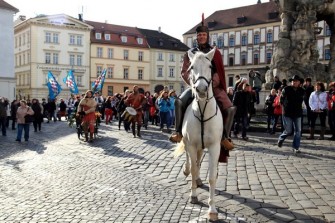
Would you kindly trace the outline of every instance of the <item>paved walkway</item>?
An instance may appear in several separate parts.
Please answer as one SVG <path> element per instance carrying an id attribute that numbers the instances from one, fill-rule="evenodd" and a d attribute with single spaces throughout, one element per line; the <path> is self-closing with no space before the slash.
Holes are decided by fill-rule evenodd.
<path id="1" fill-rule="evenodd" d="M 206 186 L 198 189 L 200 203 L 195 205 L 189 203 L 190 176 L 185 178 L 182 173 L 185 156 L 174 159 L 172 153 L 175 145 L 167 141 L 168 135 L 160 132 L 156 126 L 143 130 L 143 138 L 132 138 L 131 134 L 118 130 L 115 124 L 109 126 L 101 125 L 98 138 L 94 143 L 88 144 L 78 139 L 75 130 L 62 121 L 43 125 L 42 132 L 30 132 L 31 137 L 29 142 L 18 143 L 14 141 L 16 132 L 9 129 L 7 137 L 0 136 L 0 222 L 207 222 L 208 176 L 208 164 L 206 155 L 202 161 L 201 177 Z M 291 138 L 287 139 L 281 149 L 276 146 L 278 135 L 274 136 L 252 132 L 247 142 L 239 139 L 233 139 L 237 148 L 232 152 L 228 164 L 220 164 L 215 198 L 219 213 L 219 222 L 335 222 L 335 141 L 302 141 L 302 153 L 295 157 L 290 149 Z"/>

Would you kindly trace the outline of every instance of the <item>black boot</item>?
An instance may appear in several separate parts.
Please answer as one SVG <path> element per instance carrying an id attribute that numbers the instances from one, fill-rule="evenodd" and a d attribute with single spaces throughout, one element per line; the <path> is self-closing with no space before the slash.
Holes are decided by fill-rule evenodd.
<path id="1" fill-rule="evenodd" d="M 314 139 L 314 135 L 315 129 L 314 128 L 310 128 L 309 130 L 310 132 L 310 136 L 305 139 L 312 140 Z"/>
<path id="2" fill-rule="evenodd" d="M 90 137 L 89 142 L 93 142 L 93 141 L 94 135 L 93 137 L 94 133 L 90 133 Z"/>
<path id="3" fill-rule="evenodd" d="M 236 111 L 236 107 L 234 106 L 228 108 L 223 111 L 223 117 L 224 115 L 225 119 L 223 119 L 223 127 L 224 127 L 222 136 L 221 145 L 223 147 L 228 150 L 232 150 L 234 147 L 233 143 L 229 139 L 229 137 L 231 130 L 234 118 Z"/>
<path id="4" fill-rule="evenodd" d="M 325 130 L 326 130 L 325 127 L 321 127 L 320 138 L 319 136 L 318 140 L 324 140 Z"/>
<path id="5" fill-rule="evenodd" d="M 175 100 L 175 131 L 169 138 L 170 141 L 173 142 L 178 143 L 181 141 L 182 137 L 182 132 L 181 134 L 183 118 L 184 114 L 183 109 L 183 104 L 181 99 L 177 98 Z"/>
<path id="6" fill-rule="evenodd" d="M 141 137 L 141 132 L 140 134 L 141 125 L 138 125 L 137 128 L 137 135 L 140 139 Z"/>
<path id="7" fill-rule="evenodd" d="M 85 140 L 83 141 L 88 142 L 88 133 L 85 133 Z"/>
<path id="8" fill-rule="evenodd" d="M 132 124 L 131 129 L 132 127 L 132 131 L 134 138 L 136 137 L 135 126 L 135 124 Z"/>

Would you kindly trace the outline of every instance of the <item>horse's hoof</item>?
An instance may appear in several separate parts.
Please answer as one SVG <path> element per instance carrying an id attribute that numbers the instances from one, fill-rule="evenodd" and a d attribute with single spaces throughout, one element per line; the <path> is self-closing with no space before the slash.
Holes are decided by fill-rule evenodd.
<path id="1" fill-rule="evenodd" d="M 217 212 L 215 213 L 208 213 L 208 219 L 211 221 L 217 221 L 218 219 L 218 213 Z"/>
<path id="2" fill-rule="evenodd" d="M 202 187 L 203 185 L 202 181 L 199 177 L 196 181 L 197 187 Z"/>
<path id="3" fill-rule="evenodd" d="M 186 175 L 186 177 L 189 176 L 190 172 L 186 172 L 184 169 L 183 173 L 185 177 Z"/>
<path id="4" fill-rule="evenodd" d="M 196 197 L 191 196 L 191 198 L 190 203 L 193 204 L 197 204 L 198 202 L 198 198 Z"/>

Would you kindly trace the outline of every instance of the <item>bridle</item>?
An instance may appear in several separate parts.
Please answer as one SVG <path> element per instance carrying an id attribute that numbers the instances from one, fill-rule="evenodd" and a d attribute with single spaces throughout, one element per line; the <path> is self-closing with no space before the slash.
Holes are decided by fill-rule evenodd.
<path id="1" fill-rule="evenodd" d="M 204 123 L 210 120 L 216 116 L 218 111 L 218 107 L 216 103 L 216 109 L 215 114 L 210 117 L 206 119 L 204 119 L 204 115 L 208 102 L 212 99 L 214 99 L 214 94 L 210 97 L 208 97 L 208 94 L 207 94 L 204 107 L 202 111 L 200 106 L 199 101 L 197 94 L 195 94 L 195 99 L 199 108 L 200 113 L 200 117 L 197 116 L 193 110 L 193 113 L 194 117 L 198 119 L 201 125 L 201 135 L 202 149 L 204 149 L 204 139 L 203 141 L 204 135 Z M 192 84 L 192 88 L 196 88 L 194 87 L 197 82 L 203 79 L 207 84 L 208 88 L 207 87 L 207 92 L 212 86 L 212 77 L 208 80 L 206 77 L 202 76 L 198 77 L 197 79 L 193 80 L 193 73 L 192 71 L 191 79 L 193 86 Z M 188 70 L 193 70 L 193 66 L 191 65 Z M 206 59 L 210 61 L 209 58 L 206 57 Z M 211 69 L 212 67 L 210 66 L 209 68 Z"/>

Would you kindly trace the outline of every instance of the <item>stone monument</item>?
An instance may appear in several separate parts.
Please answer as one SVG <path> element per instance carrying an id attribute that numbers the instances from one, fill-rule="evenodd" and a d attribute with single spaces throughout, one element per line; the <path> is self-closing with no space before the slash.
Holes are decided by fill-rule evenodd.
<path id="1" fill-rule="evenodd" d="M 266 89 L 269 89 L 274 78 L 274 76 L 278 76 L 281 79 L 287 79 L 296 74 L 303 78 L 310 77 L 314 80 L 328 82 L 335 79 L 335 47 L 335 25 L 334 21 L 335 3 L 331 0 L 274 0 L 278 6 L 281 17 L 281 23 L 279 37 L 271 62 L 270 68 L 266 73 Z M 322 29 L 323 28 L 317 27 L 317 22 L 324 20 L 329 25 L 331 32 L 330 46 L 331 54 L 331 59 L 329 62 L 328 67 L 318 62 L 319 56 L 316 39 L 317 35 L 321 33 Z"/>

